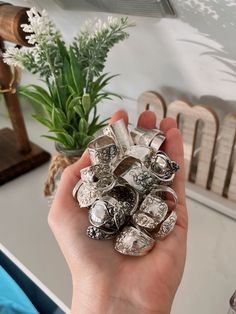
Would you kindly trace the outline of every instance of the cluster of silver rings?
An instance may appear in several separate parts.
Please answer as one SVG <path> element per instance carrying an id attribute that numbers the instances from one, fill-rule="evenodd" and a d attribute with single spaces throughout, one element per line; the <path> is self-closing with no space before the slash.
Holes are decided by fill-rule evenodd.
<path id="1" fill-rule="evenodd" d="M 179 167 L 176 162 L 172 161 L 161 149 L 165 136 L 163 132 L 158 129 L 149 130 L 138 128 L 128 131 L 123 120 L 119 120 L 103 129 L 97 137 L 88 144 L 88 150 L 92 165 L 81 170 L 81 178 L 73 190 L 73 196 L 78 202 L 80 206 L 90 209 L 88 214 L 90 225 L 87 229 L 87 235 L 93 239 L 104 240 L 115 239 L 115 249 L 119 252 L 126 255 L 137 256 L 145 255 L 153 248 L 155 241 L 165 238 L 174 228 L 177 218 L 175 210 L 177 203 L 177 196 L 175 192 L 170 186 Z"/>

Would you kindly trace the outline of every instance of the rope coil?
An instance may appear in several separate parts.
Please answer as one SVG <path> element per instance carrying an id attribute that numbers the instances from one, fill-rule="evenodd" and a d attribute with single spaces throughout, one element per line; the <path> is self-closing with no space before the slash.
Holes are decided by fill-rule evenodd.
<path id="1" fill-rule="evenodd" d="M 47 179 L 45 183 L 44 192 L 44 196 L 47 197 L 52 195 L 56 186 L 55 178 L 58 173 L 62 173 L 66 167 L 72 164 L 77 161 L 80 157 L 73 157 L 65 156 L 60 154 L 58 155 L 53 156 L 49 167 Z"/>

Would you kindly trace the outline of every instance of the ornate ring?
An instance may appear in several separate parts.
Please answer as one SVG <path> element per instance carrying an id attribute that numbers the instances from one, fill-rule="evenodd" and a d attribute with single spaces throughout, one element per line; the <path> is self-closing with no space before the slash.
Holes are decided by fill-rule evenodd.
<path id="1" fill-rule="evenodd" d="M 91 239 L 102 240 L 109 240 L 115 237 L 116 236 L 116 232 L 111 232 L 105 231 L 97 227 L 93 226 L 89 226 L 87 229 L 87 236 L 91 238 Z"/>
<path id="2" fill-rule="evenodd" d="M 153 238 L 156 239 L 164 238 L 168 235 L 169 235 L 172 230 L 173 230 L 177 220 L 177 215 L 175 211 L 172 211 L 168 217 L 163 221 L 158 232 L 152 234 Z"/>
<path id="3" fill-rule="evenodd" d="M 127 149 L 134 144 L 132 139 L 128 131 L 124 121 L 125 120 L 121 119 L 104 128 L 103 131 L 104 134 L 113 138 L 116 144 L 120 149 L 120 153 L 121 152 L 124 154 Z"/>
<path id="4" fill-rule="evenodd" d="M 148 193 L 152 187 L 156 182 L 156 178 L 145 166 L 144 167 L 140 161 L 133 157 L 125 157 L 116 167 L 114 171 L 115 176 L 123 178 L 126 182 L 134 188 L 140 193 L 145 194 L 143 193 Z"/>
<path id="5" fill-rule="evenodd" d="M 88 146 L 88 150 L 92 165 L 103 163 L 101 164 L 106 164 L 111 162 L 117 157 L 118 153 L 118 148 L 112 138 L 104 135 L 97 138 L 90 142 Z"/>
<path id="6" fill-rule="evenodd" d="M 156 136 L 160 138 L 159 143 L 161 142 L 161 145 L 165 139 L 165 135 L 164 134 L 161 130 L 157 129 L 151 129 L 135 128 L 135 129 L 131 131 L 131 135 L 135 144 L 138 145 L 140 145 L 151 146 L 152 142 Z M 152 148 L 157 149 L 157 141 L 155 146 L 154 144 L 155 147 Z"/>
<path id="7" fill-rule="evenodd" d="M 153 155 L 154 151 L 149 147 L 142 145 L 133 145 L 126 151 L 126 155 L 129 156 L 133 157 L 141 161 L 144 165 L 144 166 L 148 168 L 150 166 L 151 158 Z"/>
<path id="8" fill-rule="evenodd" d="M 125 214 L 121 208 L 121 207 L 118 201 L 114 198 L 107 196 L 103 196 L 98 200 L 93 203 L 89 211 L 89 220 L 92 225 L 96 227 L 101 228 L 106 231 L 110 231 L 114 232 L 118 231 L 125 221 Z"/>
<path id="9" fill-rule="evenodd" d="M 156 229 L 158 225 L 158 222 L 150 215 L 146 213 L 139 210 L 139 211 L 135 213 L 132 217 L 132 221 L 133 225 L 138 227 L 139 228 L 143 228 L 148 231 L 150 231 Z"/>
<path id="10" fill-rule="evenodd" d="M 150 167 L 151 170 L 155 175 L 159 181 L 159 183 L 169 184 L 172 183 L 173 179 L 174 179 L 175 173 L 179 168 L 179 167 L 176 162 L 170 160 L 170 158 L 163 152 L 159 151 L 152 157 Z"/>
<path id="11" fill-rule="evenodd" d="M 100 165 L 93 165 L 80 170 L 81 179 L 84 183 L 89 184 L 90 189 L 96 189 L 100 191 L 105 192 L 109 190 L 114 186 L 116 182 L 115 178 L 111 172 L 111 168 L 107 165 L 103 164 L 98 164 Z"/>
<path id="12" fill-rule="evenodd" d="M 164 220 L 168 211 L 168 207 L 166 203 L 156 194 L 159 192 L 156 192 L 156 193 L 152 191 L 150 194 L 148 194 L 142 203 L 140 207 L 139 211 L 144 213 L 147 214 L 153 218 L 156 223 L 157 224 L 158 224 Z"/>
<path id="13" fill-rule="evenodd" d="M 119 203 L 126 216 L 129 216 L 133 214 L 137 209 L 139 202 L 139 196 L 138 192 L 124 181 L 122 179 L 118 179 L 118 180 L 112 189 L 108 191 L 105 195 L 108 195 L 118 200 Z"/>
<path id="14" fill-rule="evenodd" d="M 152 197 L 153 199 L 155 196 L 156 200 L 161 197 L 161 201 L 162 209 L 163 207 L 164 211 L 166 210 L 164 209 L 166 204 L 162 199 L 167 199 L 165 195 L 167 193 L 170 195 L 173 200 L 173 204 L 174 203 L 170 210 L 174 210 L 176 207 L 178 202 L 178 198 L 176 192 L 171 188 L 167 186 L 163 185 L 155 185 L 152 190 L 148 196 Z M 142 205 L 141 206 L 142 208 Z"/>
<path id="15" fill-rule="evenodd" d="M 119 252 L 126 255 L 135 256 L 142 256 L 147 254 L 153 247 L 155 243 L 154 239 L 153 239 L 145 233 L 140 230 L 135 228 L 135 227 L 130 226 L 126 226 L 120 233 L 117 237 L 115 243 L 115 249 Z"/>
<path id="16" fill-rule="evenodd" d="M 83 183 L 81 179 L 76 185 L 74 189 L 73 190 L 73 195 L 75 199 L 77 199 L 78 202 L 81 208 L 91 206 L 95 200 L 96 200 L 101 196 L 101 192 L 90 188 L 89 185 Z"/>

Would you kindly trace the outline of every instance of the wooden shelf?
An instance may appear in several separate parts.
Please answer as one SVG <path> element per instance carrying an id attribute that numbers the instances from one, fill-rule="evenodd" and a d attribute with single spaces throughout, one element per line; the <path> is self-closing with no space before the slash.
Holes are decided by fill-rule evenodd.
<path id="1" fill-rule="evenodd" d="M 14 132 L 10 128 L 5 128 L 0 130 L 0 185 L 1 185 L 15 178 L 36 168 L 46 162 L 50 159 L 50 154 L 35 144 L 30 142 L 31 147 L 31 151 L 26 154 L 20 153 L 16 140 Z"/>

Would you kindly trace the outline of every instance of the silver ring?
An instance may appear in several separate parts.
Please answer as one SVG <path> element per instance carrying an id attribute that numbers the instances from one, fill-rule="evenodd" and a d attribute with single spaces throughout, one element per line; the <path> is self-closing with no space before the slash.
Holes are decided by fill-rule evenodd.
<path id="1" fill-rule="evenodd" d="M 133 225 L 138 227 L 139 228 L 143 228 L 148 231 L 151 231 L 157 228 L 158 224 L 158 222 L 150 215 L 146 213 L 139 210 L 132 216 L 132 223 Z"/>
<path id="2" fill-rule="evenodd" d="M 124 181 L 123 180 L 119 178 L 113 188 L 104 195 L 108 195 L 118 200 L 119 203 L 126 216 L 129 216 L 133 214 L 137 209 L 139 202 L 139 196 L 138 192 Z"/>
<path id="3" fill-rule="evenodd" d="M 136 145 L 140 145 L 151 146 L 151 144 L 153 140 L 155 137 L 159 137 L 162 139 L 162 143 L 164 142 L 165 136 L 163 132 L 161 130 L 157 129 L 148 129 L 138 128 L 134 128 L 131 132 L 131 137 L 132 137 L 134 142 Z"/>
<path id="4" fill-rule="evenodd" d="M 168 217 L 163 221 L 158 232 L 152 234 L 153 238 L 156 239 L 164 238 L 168 235 L 169 235 L 172 230 L 173 230 L 177 220 L 177 215 L 175 211 L 172 211 Z"/>
<path id="5" fill-rule="evenodd" d="M 110 163 L 116 159 L 118 154 L 118 148 L 115 143 L 113 139 L 110 137 L 105 135 L 97 138 L 91 141 L 88 145 L 88 150 L 92 165 L 103 163 L 102 164 L 106 163 L 104 164 Z"/>
<path id="6" fill-rule="evenodd" d="M 156 179 L 154 175 L 144 166 L 142 164 L 140 161 L 133 157 L 125 157 L 117 166 L 114 171 L 114 175 L 123 179 L 130 185 L 140 193 L 144 194 L 149 192 L 154 184 L 156 183 Z"/>
<path id="7" fill-rule="evenodd" d="M 98 199 L 101 195 L 101 192 L 97 190 L 92 189 L 87 185 L 82 182 L 82 180 L 80 180 L 76 185 L 74 189 L 73 190 L 73 194 L 74 198 L 76 198 L 81 208 L 88 207 L 92 205 L 94 201 Z"/>
<path id="8" fill-rule="evenodd" d="M 158 198 L 159 197 L 163 199 L 167 199 L 165 194 L 168 193 L 171 197 L 173 200 L 173 206 L 168 210 L 174 210 L 176 207 L 178 202 L 178 198 L 176 192 L 171 188 L 167 186 L 161 185 L 155 185 L 149 195 L 149 196 Z"/>
<path id="9" fill-rule="evenodd" d="M 168 211 L 168 205 L 157 195 L 158 191 L 155 193 L 156 192 L 148 194 L 142 203 L 140 207 L 139 211 L 147 214 L 153 217 L 153 218 L 157 225 L 158 224 L 164 220 Z"/>
<path id="10" fill-rule="evenodd" d="M 102 164 L 98 164 L 100 165 L 93 165 L 80 170 L 81 180 L 85 183 L 90 186 L 88 187 L 94 190 L 102 191 L 103 193 L 110 190 L 115 184 L 116 180 L 112 173 L 111 169 L 108 165 Z"/>
<path id="11" fill-rule="evenodd" d="M 112 171 L 110 166 L 105 164 L 99 164 L 95 165 L 89 166 L 80 170 L 80 172 L 81 180 L 85 183 L 94 183 L 98 182 L 101 177 L 103 177 L 110 176 Z"/>
<path id="12" fill-rule="evenodd" d="M 126 155 L 129 156 L 133 157 L 141 161 L 144 165 L 144 166 L 148 168 L 150 166 L 151 158 L 153 155 L 154 151 L 149 147 L 142 145 L 133 145 L 126 151 Z"/>
<path id="13" fill-rule="evenodd" d="M 170 160 L 170 159 L 164 152 L 160 151 L 153 156 L 151 160 L 150 169 L 155 175 L 159 181 L 160 185 L 162 183 L 166 184 L 167 183 L 171 184 L 174 178 L 175 174 L 175 173 L 179 168 L 179 167 L 176 162 Z"/>
<path id="14" fill-rule="evenodd" d="M 155 243 L 154 239 L 153 239 L 145 233 L 140 230 L 135 228 L 131 226 L 127 226 L 120 232 L 116 238 L 115 245 L 115 250 L 125 255 L 136 256 L 142 256 L 147 254 L 153 247 Z"/>
<path id="15" fill-rule="evenodd" d="M 149 146 L 155 150 L 156 151 L 158 151 L 164 142 L 166 138 L 163 132 L 161 130 L 159 133 L 155 135 L 155 136 L 150 143 Z"/>
<path id="16" fill-rule="evenodd" d="M 97 227 L 93 226 L 89 226 L 87 229 L 87 236 L 91 238 L 91 239 L 102 240 L 108 240 L 112 239 L 116 236 L 116 232 L 111 232 L 105 231 Z"/>
<path id="17" fill-rule="evenodd" d="M 104 134 L 113 138 L 116 144 L 120 149 L 120 151 L 124 154 L 127 149 L 134 144 L 132 139 L 123 119 L 121 119 L 117 121 L 104 128 L 103 131 Z"/>
<path id="18" fill-rule="evenodd" d="M 99 228 L 102 228 L 103 230 L 115 232 L 118 231 L 125 221 L 125 214 L 121 208 L 121 207 L 118 201 L 114 198 L 108 196 L 104 196 L 100 198 L 101 199 L 95 201 L 92 205 L 89 211 L 89 220 L 92 225 Z"/>

